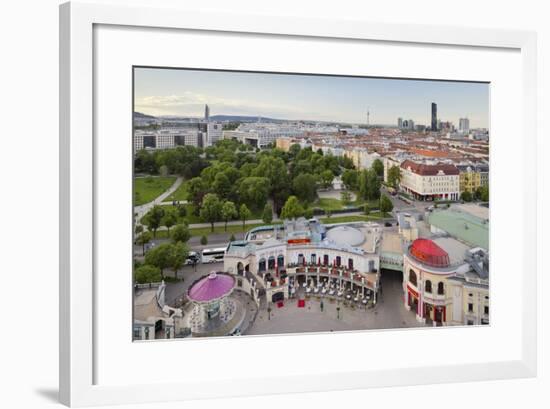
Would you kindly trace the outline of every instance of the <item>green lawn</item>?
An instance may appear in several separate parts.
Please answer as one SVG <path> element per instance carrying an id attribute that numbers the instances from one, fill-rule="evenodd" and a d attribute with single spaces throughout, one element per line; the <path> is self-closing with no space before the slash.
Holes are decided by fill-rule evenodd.
<path id="1" fill-rule="evenodd" d="M 319 207 L 326 211 L 328 210 L 332 211 L 346 209 L 342 201 L 338 199 L 328 198 L 320 198 L 314 205 L 314 207 Z M 378 200 L 367 201 L 360 199 L 358 199 L 349 203 L 348 207 L 362 207 L 365 203 L 369 203 L 369 208 L 378 208 L 379 202 Z"/>
<path id="2" fill-rule="evenodd" d="M 172 176 L 164 177 L 158 177 L 148 176 L 144 177 L 134 178 L 134 206 L 136 206 L 151 202 L 170 187 L 175 181 L 176 177 Z"/>
<path id="3" fill-rule="evenodd" d="M 166 199 L 164 200 L 167 202 L 171 202 L 175 200 L 177 201 L 181 201 L 188 200 L 187 182 L 183 182 L 174 193 L 173 193 Z"/>

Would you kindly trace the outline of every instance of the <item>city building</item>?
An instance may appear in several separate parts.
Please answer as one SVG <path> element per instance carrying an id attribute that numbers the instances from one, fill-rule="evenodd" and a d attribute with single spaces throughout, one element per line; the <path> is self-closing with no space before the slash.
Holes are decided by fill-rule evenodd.
<path id="1" fill-rule="evenodd" d="M 459 121 L 459 132 L 463 134 L 468 134 L 470 129 L 469 119 L 467 118 L 460 118 Z"/>
<path id="2" fill-rule="evenodd" d="M 301 218 L 294 220 L 285 220 L 283 227 L 265 226 L 252 229 L 243 241 L 230 242 L 224 258 L 224 271 L 242 277 L 246 277 L 253 282 L 253 298 L 263 298 L 267 302 L 281 302 L 294 295 L 299 288 L 305 288 L 306 292 L 339 295 L 365 304 L 370 300 L 375 303 L 379 284 L 379 245 L 382 228 L 377 223 L 364 222 L 334 225 L 325 225 L 314 219 L 308 220 Z"/>
<path id="3" fill-rule="evenodd" d="M 450 291 L 453 296 L 453 322 L 456 324 L 471 325 L 488 325 L 490 321 L 489 273 L 489 261 L 488 254 L 485 250 L 478 248 L 473 248 L 467 252 L 466 259 L 471 268 L 470 270 L 450 277 L 447 282 Z"/>
<path id="4" fill-rule="evenodd" d="M 381 159 L 381 155 L 376 152 L 369 153 L 368 149 L 364 148 L 352 148 L 354 147 L 343 150 L 343 156 L 347 157 L 351 159 L 355 167 L 359 170 L 365 169 L 369 169 L 372 165 L 375 159 Z M 334 153 L 334 156 L 341 156 L 339 155 Z"/>
<path id="5" fill-rule="evenodd" d="M 219 123 L 212 122 L 208 122 L 207 127 L 207 142 L 204 146 L 211 146 L 216 144 L 219 140 L 223 139 L 223 125 Z"/>
<path id="6" fill-rule="evenodd" d="M 472 269 L 464 259 L 468 248 L 452 238 L 438 238 L 433 240 L 424 238 L 418 238 L 412 242 L 403 256 L 403 282 L 404 304 L 406 309 L 415 313 L 417 321 L 441 325 L 446 325 L 450 323 L 462 323 L 463 319 L 462 309 L 463 305 L 462 295 L 452 291 L 448 281 L 457 275 L 462 276 Z M 456 287 L 458 281 L 452 281 Z"/>
<path id="7" fill-rule="evenodd" d="M 206 104 L 205 106 L 204 121 L 207 122 L 209 121 L 210 115 L 210 110 L 208 105 Z"/>
<path id="8" fill-rule="evenodd" d="M 431 131 L 436 131 L 440 128 L 438 128 L 437 109 L 437 104 L 434 102 L 432 102 L 431 105 Z"/>
<path id="9" fill-rule="evenodd" d="M 417 199 L 420 200 L 458 200 L 460 195 L 459 188 L 459 170 L 453 165 L 440 163 L 432 164 L 417 163 L 410 160 L 406 160 L 401 163 L 401 177 L 400 188 Z"/>
<path id="10" fill-rule="evenodd" d="M 165 339 L 182 336 L 181 331 L 176 329 L 177 322 L 183 315 L 182 310 L 168 306 L 165 302 L 165 294 L 166 286 L 164 282 L 159 283 L 143 284 L 135 284 L 134 289 L 134 310 L 133 333 L 133 340 L 140 340 Z"/>
<path id="11" fill-rule="evenodd" d="M 473 164 L 463 165 L 455 165 L 459 169 L 460 175 L 460 192 L 468 192 L 473 194 L 477 189 L 484 186 L 488 186 L 489 180 L 489 166 L 485 164 L 479 164 L 471 165 Z"/>
<path id="12" fill-rule="evenodd" d="M 398 118 L 398 128 L 402 130 L 414 130 L 415 128 L 415 124 L 413 120 L 412 119 L 404 120 L 402 118 Z"/>

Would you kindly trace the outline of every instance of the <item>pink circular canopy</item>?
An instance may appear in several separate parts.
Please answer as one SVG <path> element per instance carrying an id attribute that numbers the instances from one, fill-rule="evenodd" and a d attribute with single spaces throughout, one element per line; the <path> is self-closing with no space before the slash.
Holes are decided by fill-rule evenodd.
<path id="1" fill-rule="evenodd" d="M 231 292 L 235 284 L 235 278 L 229 275 L 221 273 L 219 274 L 214 272 L 200 279 L 191 286 L 188 291 L 188 296 L 192 301 L 201 302 L 206 302 L 221 298 Z"/>

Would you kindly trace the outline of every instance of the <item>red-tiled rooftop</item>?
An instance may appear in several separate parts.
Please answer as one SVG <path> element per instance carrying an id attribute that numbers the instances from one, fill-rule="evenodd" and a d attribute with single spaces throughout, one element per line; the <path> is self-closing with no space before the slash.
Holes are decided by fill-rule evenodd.
<path id="1" fill-rule="evenodd" d="M 412 172 L 424 176 L 436 176 L 439 172 L 443 172 L 446 175 L 459 175 L 459 170 L 454 165 L 448 164 L 444 164 L 440 163 L 435 165 L 421 164 L 409 160 L 405 160 L 401 165 L 401 168 L 405 169 L 410 168 Z"/>
<path id="2" fill-rule="evenodd" d="M 431 240 L 420 238 L 413 242 L 409 250 L 411 255 L 417 260 L 424 264 L 434 267 L 449 267 L 450 262 L 448 253 Z"/>

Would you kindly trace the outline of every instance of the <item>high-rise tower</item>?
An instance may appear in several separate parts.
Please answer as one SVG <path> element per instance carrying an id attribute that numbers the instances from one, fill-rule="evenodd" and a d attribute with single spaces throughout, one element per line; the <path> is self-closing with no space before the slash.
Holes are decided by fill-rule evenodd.
<path id="1" fill-rule="evenodd" d="M 209 107 L 206 103 L 205 108 L 204 119 L 205 121 L 209 121 L 209 116 L 210 112 Z"/>
<path id="2" fill-rule="evenodd" d="M 431 105 L 431 129 L 432 131 L 436 131 L 438 127 L 437 126 L 437 104 L 434 102 L 432 102 Z"/>

